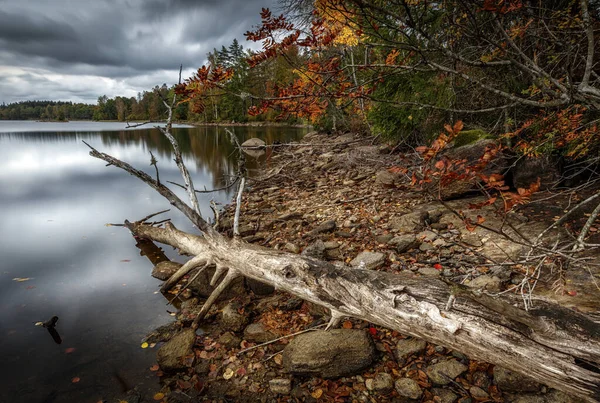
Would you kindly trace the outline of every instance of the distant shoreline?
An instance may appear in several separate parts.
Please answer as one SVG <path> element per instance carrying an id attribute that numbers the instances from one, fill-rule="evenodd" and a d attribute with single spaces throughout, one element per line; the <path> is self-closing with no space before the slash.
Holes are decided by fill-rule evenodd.
<path id="1" fill-rule="evenodd" d="M 309 124 L 291 124 L 287 123 L 263 121 L 259 122 L 206 122 L 184 121 L 175 121 L 174 124 L 184 124 L 198 127 L 207 126 L 218 126 L 251 127 L 284 127 L 307 128 L 312 128 L 313 126 Z M 83 119 L 71 120 L 52 120 L 30 119 L 0 119 L 0 121 L 16 121 L 29 122 L 52 123 L 86 122 L 109 123 L 138 124 L 142 122 L 129 122 L 114 120 L 87 120 Z M 147 125 L 166 123 L 163 121 L 148 121 Z"/>

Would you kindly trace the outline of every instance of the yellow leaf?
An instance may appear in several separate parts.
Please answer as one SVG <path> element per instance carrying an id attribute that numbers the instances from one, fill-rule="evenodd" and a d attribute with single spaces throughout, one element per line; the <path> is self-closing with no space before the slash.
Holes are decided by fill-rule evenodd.
<path id="1" fill-rule="evenodd" d="M 146 349 L 144 348 L 148 348 L 149 344 L 147 342 L 143 342 L 141 345 L 141 348 Z"/>
<path id="2" fill-rule="evenodd" d="M 156 393 L 153 397 L 154 400 L 158 401 L 162 400 L 165 396 L 165 394 L 161 392 L 157 392 L 159 393 Z"/>
<path id="3" fill-rule="evenodd" d="M 233 377 L 234 373 L 234 371 L 230 368 L 228 368 L 224 371 L 223 378 L 227 380 Z"/>
<path id="4" fill-rule="evenodd" d="M 311 393 L 311 396 L 316 399 L 319 399 L 323 394 L 323 389 L 318 389 Z"/>
<path id="5" fill-rule="evenodd" d="M 13 278 L 13 281 L 22 282 L 28 281 L 34 278 L 22 278 L 16 277 L 18 278 Z"/>

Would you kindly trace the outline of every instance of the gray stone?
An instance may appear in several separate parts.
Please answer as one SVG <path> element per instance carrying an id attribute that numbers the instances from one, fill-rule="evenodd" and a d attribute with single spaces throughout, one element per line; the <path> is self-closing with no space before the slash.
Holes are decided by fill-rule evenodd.
<path id="1" fill-rule="evenodd" d="M 415 353 L 422 351 L 426 348 L 426 343 L 424 340 L 416 338 L 409 339 L 405 339 L 397 341 L 396 349 L 395 353 L 398 361 L 404 363 L 407 357 Z"/>
<path id="2" fill-rule="evenodd" d="M 317 240 L 311 244 L 304 249 L 301 254 L 304 256 L 310 257 L 318 259 L 323 259 L 325 256 L 325 247 L 324 242 L 320 240 Z"/>
<path id="3" fill-rule="evenodd" d="M 385 244 L 387 243 L 394 238 L 394 236 L 390 234 L 386 234 L 384 235 L 380 235 L 375 237 L 376 242 L 377 242 L 380 244 Z"/>
<path id="4" fill-rule="evenodd" d="M 285 244 L 284 249 L 292 253 L 296 253 L 296 254 L 300 252 L 300 250 L 299 246 L 293 243 L 288 242 L 288 243 Z"/>
<path id="5" fill-rule="evenodd" d="M 584 403 L 584 400 L 576 397 L 570 396 L 562 392 L 555 389 L 550 389 L 546 395 L 545 393 L 545 399 L 546 403 Z"/>
<path id="6" fill-rule="evenodd" d="M 507 281 L 511 278 L 512 272 L 511 268 L 503 266 L 492 266 L 489 271 L 490 274 L 497 277 L 502 281 Z"/>
<path id="7" fill-rule="evenodd" d="M 440 398 L 440 403 L 455 403 L 458 398 L 458 396 L 450 390 L 441 388 L 432 388 L 431 391 L 432 394 Z"/>
<path id="8" fill-rule="evenodd" d="M 421 232 L 416 235 L 416 238 L 421 240 L 424 241 L 430 242 L 436 240 L 438 237 L 438 235 L 432 231 L 427 230 Z"/>
<path id="9" fill-rule="evenodd" d="M 291 381 L 290 379 L 280 378 L 276 378 L 278 379 L 273 379 L 269 381 L 269 386 L 270 390 L 274 393 L 286 395 L 290 394 L 291 388 Z"/>
<path id="10" fill-rule="evenodd" d="M 227 332 L 223 334 L 218 338 L 218 342 L 228 348 L 235 348 L 240 346 L 241 340 L 241 339 L 230 332 Z"/>
<path id="11" fill-rule="evenodd" d="M 468 367 L 457 361 L 452 359 L 443 361 L 436 364 L 432 365 L 427 368 L 426 372 L 431 381 L 436 384 L 441 385 L 446 385 L 448 384 L 468 369 Z"/>
<path id="12" fill-rule="evenodd" d="M 489 394 L 484 390 L 481 388 L 477 386 L 472 386 L 469 390 L 469 392 L 474 399 L 479 400 L 484 400 L 489 398 Z"/>
<path id="13" fill-rule="evenodd" d="M 177 334 L 161 347 L 157 352 L 157 362 L 163 371 L 174 371 L 182 369 L 186 367 L 182 358 L 193 353 L 192 348 L 196 339 L 196 335 L 194 329 L 186 329 Z"/>
<path id="14" fill-rule="evenodd" d="M 207 298 L 214 291 L 214 287 L 210 286 L 210 281 L 215 272 L 215 268 L 207 268 L 192 282 L 188 285 L 193 293 L 205 298 Z M 244 285 L 244 278 L 235 279 L 230 287 L 219 296 L 218 301 L 227 300 L 239 295 L 244 295 L 246 292 Z"/>
<path id="15" fill-rule="evenodd" d="M 154 266 L 153 270 L 151 275 L 155 278 L 164 281 L 168 280 L 182 265 L 182 264 L 176 262 L 168 261 L 163 261 Z"/>
<path id="16" fill-rule="evenodd" d="M 221 313 L 221 319 L 219 323 L 223 329 L 230 330 L 234 332 L 239 332 L 244 328 L 247 323 L 247 316 L 239 313 L 238 311 L 241 307 L 240 303 L 236 301 L 227 304 L 223 309 Z"/>
<path id="17" fill-rule="evenodd" d="M 517 394 L 519 395 L 504 394 L 505 401 L 512 403 L 546 403 L 545 397 L 540 395 L 534 394 Z M 560 403 L 564 403 L 562 400 Z"/>
<path id="18" fill-rule="evenodd" d="M 244 337 L 246 340 L 261 343 L 265 342 L 270 341 L 276 338 L 274 334 L 266 330 L 263 324 L 259 323 L 253 323 L 246 327 L 244 331 Z"/>
<path id="19" fill-rule="evenodd" d="M 339 248 L 339 245 L 337 241 L 327 241 L 329 242 L 324 242 L 324 246 L 325 250 L 329 250 Z"/>
<path id="20" fill-rule="evenodd" d="M 499 366 L 495 366 L 493 370 L 494 381 L 502 392 L 535 392 L 540 389 L 541 385 L 529 377 L 509 370 Z"/>
<path id="21" fill-rule="evenodd" d="M 422 267 L 418 269 L 418 273 L 419 273 L 424 276 L 431 277 L 436 277 L 440 276 L 441 273 L 442 272 L 432 267 Z"/>
<path id="22" fill-rule="evenodd" d="M 406 397 L 414 400 L 419 399 L 422 395 L 422 390 L 418 383 L 414 380 L 409 378 L 399 378 L 395 383 L 395 388 L 397 393 L 402 397 Z"/>
<path id="23" fill-rule="evenodd" d="M 409 234 L 397 236 L 387 242 L 391 245 L 395 246 L 398 253 L 403 253 L 419 245 L 416 236 Z"/>
<path id="24" fill-rule="evenodd" d="M 381 266 L 385 263 L 385 254 L 378 252 L 362 252 L 354 258 L 350 263 L 351 266 L 356 267 L 363 267 L 363 265 L 365 269 L 373 269 L 377 268 Z"/>
<path id="25" fill-rule="evenodd" d="M 384 372 L 379 372 L 381 373 L 376 374 L 374 378 L 372 379 L 371 390 L 382 393 L 387 393 L 391 392 L 394 388 L 394 381 L 393 377 L 389 374 Z"/>
<path id="26" fill-rule="evenodd" d="M 529 186 L 537 182 L 538 178 L 540 179 L 540 190 L 546 190 L 556 184 L 556 182 L 560 179 L 561 175 L 555 163 L 553 163 L 546 158 L 537 158 L 525 157 L 518 160 L 512 170 L 513 185 L 516 189 L 523 188 L 529 188 Z"/>
<path id="27" fill-rule="evenodd" d="M 472 288 L 483 289 L 492 292 L 500 292 L 501 288 L 502 281 L 498 277 L 487 275 L 482 275 L 472 280 L 469 283 L 465 284 Z"/>
<path id="28" fill-rule="evenodd" d="M 435 249 L 435 248 L 431 243 L 423 242 L 425 243 L 421 243 L 420 247 L 419 245 L 419 250 L 420 250 L 424 252 L 430 251 Z"/>
<path id="29" fill-rule="evenodd" d="M 328 331 L 317 331 L 299 335 L 286 347 L 283 353 L 283 364 L 286 370 L 292 374 L 318 376 L 326 378 L 332 378 L 353 375 L 369 366 L 374 359 L 375 349 L 371 339 L 365 331 L 356 329 L 336 329 Z"/>
<path id="30" fill-rule="evenodd" d="M 424 225 L 424 212 L 414 212 L 397 217 L 390 219 L 389 223 L 391 228 L 403 232 L 413 232 Z"/>
<path id="31" fill-rule="evenodd" d="M 376 173 L 375 183 L 380 186 L 387 187 L 392 187 L 396 185 L 399 181 L 399 176 L 396 174 L 392 173 L 387 170 L 382 170 Z"/>
<path id="32" fill-rule="evenodd" d="M 250 138 L 241 144 L 241 145 L 243 148 L 248 147 L 254 148 L 255 147 L 265 147 L 266 145 L 265 141 L 262 140 L 257 138 Z"/>
<path id="33" fill-rule="evenodd" d="M 328 220 L 319 225 L 309 232 L 307 235 L 312 236 L 314 236 L 322 233 L 331 232 L 335 230 L 336 228 L 336 224 L 335 220 Z"/>

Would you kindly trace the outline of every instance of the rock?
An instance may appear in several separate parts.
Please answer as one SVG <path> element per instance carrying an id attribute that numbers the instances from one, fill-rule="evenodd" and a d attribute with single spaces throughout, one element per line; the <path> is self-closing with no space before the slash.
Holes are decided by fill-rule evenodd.
<path id="1" fill-rule="evenodd" d="M 375 184 L 384 187 L 394 187 L 400 180 L 399 175 L 392 173 L 387 170 L 382 170 L 376 173 Z"/>
<path id="2" fill-rule="evenodd" d="M 406 397 L 414 400 L 418 399 L 422 396 L 422 392 L 421 388 L 418 383 L 414 380 L 409 378 L 401 378 L 395 381 L 395 389 L 398 394 L 402 397 Z"/>
<path id="3" fill-rule="evenodd" d="M 523 157 L 525 158 L 520 158 L 512 169 L 513 185 L 516 189 L 523 188 L 529 188 L 529 186 L 537 182 L 538 178 L 540 178 L 540 190 L 547 190 L 557 183 L 560 179 L 561 175 L 556 164 L 550 161 L 546 158 L 539 158 Z"/>
<path id="4" fill-rule="evenodd" d="M 290 394 L 291 388 L 291 381 L 290 379 L 280 378 L 276 378 L 278 379 L 273 379 L 269 381 L 269 386 L 270 390 L 274 393 L 286 395 Z"/>
<path id="5" fill-rule="evenodd" d="M 394 238 L 394 236 L 390 234 L 386 234 L 384 235 L 380 235 L 375 237 L 376 242 L 380 244 L 386 244 Z"/>
<path id="6" fill-rule="evenodd" d="M 230 332 L 227 332 L 223 334 L 218 338 L 218 342 L 223 345 L 230 349 L 233 348 L 239 347 L 241 342 L 241 339 Z"/>
<path id="7" fill-rule="evenodd" d="M 373 269 L 377 268 L 381 266 L 385 263 L 385 254 L 378 252 L 362 252 L 354 258 L 350 263 L 351 266 L 356 267 L 362 267 L 366 269 Z"/>
<path id="8" fill-rule="evenodd" d="M 446 360 L 433 365 L 431 365 L 427 368 L 426 372 L 431 381 L 436 384 L 441 385 L 445 385 L 449 384 L 449 383 L 468 369 L 468 367 L 457 361 L 452 359 Z"/>
<path id="9" fill-rule="evenodd" d="M 420 247 L 419 245 L 419 250 L 423 251 L 424 252 L 430 251 L 435 249 L 435 247 L 430 243 L 421 243 Z"/>
<path id="10" fill-rule="evenodd" d="M 404 339 L 397 342 L 395 354 L 398 361 L 404 363 L 407 357 L 413 354 L 421 351 L 426 348 L 426 343 L 424 340 L 416 338 L 411 338 L 409 339 Z"/>
<path id="11" fill-rule="evenodd" d="M 284 249 L 292 253 L 296 253 L 296 254 L 300 252 L 300 248 L 296 244 L 288 242 L 288 243 L 285 244 Z"/>
<path id="12" fill-rule="evenodd" d="M 196 335 L 194 330 L 188 328 L 177 334 L 157 351 L 157 360 L 158 364 L 163 371 L 174 371 L 186 368 L 186 366 L 183 361 L 183 357 L 194 353 L 192 349 L 196 339 Z"/>
<path id="13" fill-rule="evenodd" d="M 546 403 L 546 400 L 544 396 L 533 394 L 528 395 L 524 394 L 515 395 L 505 394 L 505 401 L 512 403 Z M 564 403 L 564 401 L 559 402 Z"/>
<path id="14" fill-rule="evenodd" d="M 485 390 L 489 390 L 488 389 L 491 385 L 490 379 L 487 373 L 480 371 L 476 371 L 473 375 L 473 384 Z M 454 351 L 453 354 L 454 356 Z"/>
<path id="15" fill-rule="evenodd" d="M 164 261 L 159 263 L 153 268 L 151 276 L 160 280 L 165 281 L 169 279 L 182 265 L 182 264 L 176 262 L 168 261 Z"/>
<path id="16" fill-rule="evenodd" d="M 257 138 L 250 138 L 241 144 L 242 149 L 243 148 L 250 148 L 248 147 L 255 148 L 262 148 L 266 147 L 266 143 L 262 140 Z"/>
<path id="17" fill-rule="evenodd" d="M 495 366 L 493 370 L 494 380 L 495 383 L 502 392 L 536 392 L 542 386 L 531 378 L 509 370 L 499 366 Z"/>
<path id="18" fill-rule="evenodd" d="M 458 396 L 450 390 L 441 388 L 432 388 L 431 391 L 432 394 L 440 398 L 440 403 L 455 403 L 458 398 Z"/>
<path id="19" fill-rule="evenodd" d="M 194 368 L 195 373 L 202 376 L 207 375 L 210 371 L 210 360 L 205 359 L 207 360 L 200 360 L 196 365 Z"/>
<path id="20" fill-rule="evenodd" d="M 502 281 L 508 281 L 510 278 L 512 274 L 512 270 L 510 267 L 502 266 L 492 266 L 489 271 L 490 274 L 497 277 Z"/>
<path id="21" fill-rule="evenodd" d="M 342 253 L 339 248 L 337 248 L 335 249 L 326 250 L 325 252 L 326 258 L 328 260 L 341 260 L 343 257 Z"/>
<path id="22" fill-rule="evenodd" d="M 263 324 L 259 323 L 253 323 L 246 327 L 244 331 L 244 337 L 246 340 L 261 343 L 267 342 L 272 340 L 276 338 L 274 334 L 266 330 Z"/>
<path id="23" fill-rule="evenodd" d="M 485 400 L 489 398 L 489 394 L 481 388 L 477 386 L 472 386 L 469 390 L 469 392 L 474 399 L 479 400 Z"/>
<path id="24" fill-rule="evenodd" d="M 250 225 L 241 225 L 240 224 L 239 229 L 240 236 L 245 237 L 253 235 L 256 233 L 256 229 L 254 226 Z"/>
<path id="25" fill-rule="evenodd" d="M 430 242 L 435 241 L 438 237 L 438 235 L 432 231 L 426 230 L 427 231 L 423 231 L 416 235 L 416 238 L 423 241 Z"/>
<path id="26" fill-rule="evenodd" d="M 394 380 L 391 375 L 387 373 L 383 372 L 376 374 L 374 378 L 372 379 L 371 390 L 381 393 L 386 394 L 390 392 L 394 389 Z"/>
<path id="27" fill-rule="evenodd" d="M 325 378 L 332 378 L 353 375 L 370 365 L 374 358 L 375 350 L 372 340 L 365 331 L 356 329 L 336 329 L 328 331 L 317 331 L 299 335 L 287 345 L 283 354 L 283 364 L 286 370 L 292 374 L 318 376 Z"/>
<path id="28" fill-rule="evenodd" d="M 315 236 L 322 233 L 331 232 L 335 230 L 336 228 L 336 224 L 335 220 L 330 220 L 324 222 L 316 227 L 307 234 L 309 236 Z"/>
<path id="29" fill-rule="evenodd" d="M 401 216 L 392 218 L 389 223 L 391 228 L 406 233 L 415 231 L 424 225 L 424 220 L 429 214 L 421 212 L 415 212 L 407 214 Z"/>
<path id="30" fill-rule="evenodd" d="M 223 309 L 221 313 L 221 319 L 219 322 L 220 326 L 224 329 L 233 331 L 234 332 L 239 332 L 244 328 L 247 323 L 247 316 L 239 313 L 238 311 L 241 307 L 240 303 L 236 301 L 227 304 Z"/>
<path id="31" fill-rule="evenodd" d="M 210 281 L 215 272 L 215 268 L 206 268 L 191 284 L 190 282 L 189 287 L 193 293 L 205 298 L 207 298 L 211 294 L 215 287 L 210 286 Z M 244 295 L 246 292 L 244 285 L 244 278 L 235 279 L 230 287 L 219 296 L 218 301 L 230 299 L 238 295 Z"/>
<path id="32" fill-rule="evenodd" d="M 396 247 L 396 253 L 403 253 L 419 245 L 416 236 L 409 234 L 404 235 L 400 235 L 393 238 L 387 243 Z"/>
<path id="33" fill-rule="evenodd" d="M 502 281 L 498 277 L 487 275 L 481 275 L 467 283 L 468 286 L 474 288 L 483 289 L 492 292 L 500 292 L 501 288 Z"/>
<path id="34" fill-rule="evenodd" d="M 337 241 L 327 241 L 329 242 L 324 242 L 324 246 L 325 250 L 329 250 L 339 248 L 339 245 Z"/>
<path id="35" fill-rule="evenodd" d="M 316 241 L 308 246 L 302 251 L 301 255 L 318 259 L 324 259 L 325 255 L 325 247 L 324 242 L 320 240 L 316 240 Z"/>
<path id="36" fill-rule="evenodd" d="M 353 234 L 347 231 L 338 231 L 334 233 L 337 237 L 344 238 L 352 238 Z"/>
<path id="37" fill-rule="evenodd" d="M 264 283 L 254 279 L 249 278 L 245 278 L 246 286 L 256 295 L 263 296 L 272 295 L 275 291 L 275 287 L 269 284 Z"/>
<path id="38" fill-rule="evenodd" d="M 554 389 L 550 389 L 546 395 L 545 393 L 545 402 L 548 403 L 584 403 L 584 400 L 576 397 L 570 396 L 560 391 Z"/>

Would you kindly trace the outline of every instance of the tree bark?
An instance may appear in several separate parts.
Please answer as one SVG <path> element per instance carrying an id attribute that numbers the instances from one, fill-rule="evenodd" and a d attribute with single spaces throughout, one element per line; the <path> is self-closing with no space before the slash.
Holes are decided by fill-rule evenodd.
<path id="1" fill-rule="evenodd" d="M 493 298 L 477 290 L 435 279 L 418 277 L 411 274 L 395 274 L 334 266 L 326 262 L 280 251 L 263 248 L 235 239 L 228 239 L 218 235 L 207 238 L 179 231 L 169 222 L 162 228 L 136 223 L 127 225 L 138 236 L 173 246 L 185 253 L 229 269 L 227 277 L 241 275 L 267 283 L 313 303 L 329 308 L 332 313 L 332 323 L 344 316 L 354 317 L 462 352 L 473 358 L 499 365 L 534 378 L 550 386 L 589 401 L 600 401 L 600 372 L 591 370 L 600 365 L 600 325 L 581 314 L 541 298 L 535 299 L 533 308 L 528 311 L 521 309 L 522 302 L 517 296 L 506 295 L 500 298 Z"/>

